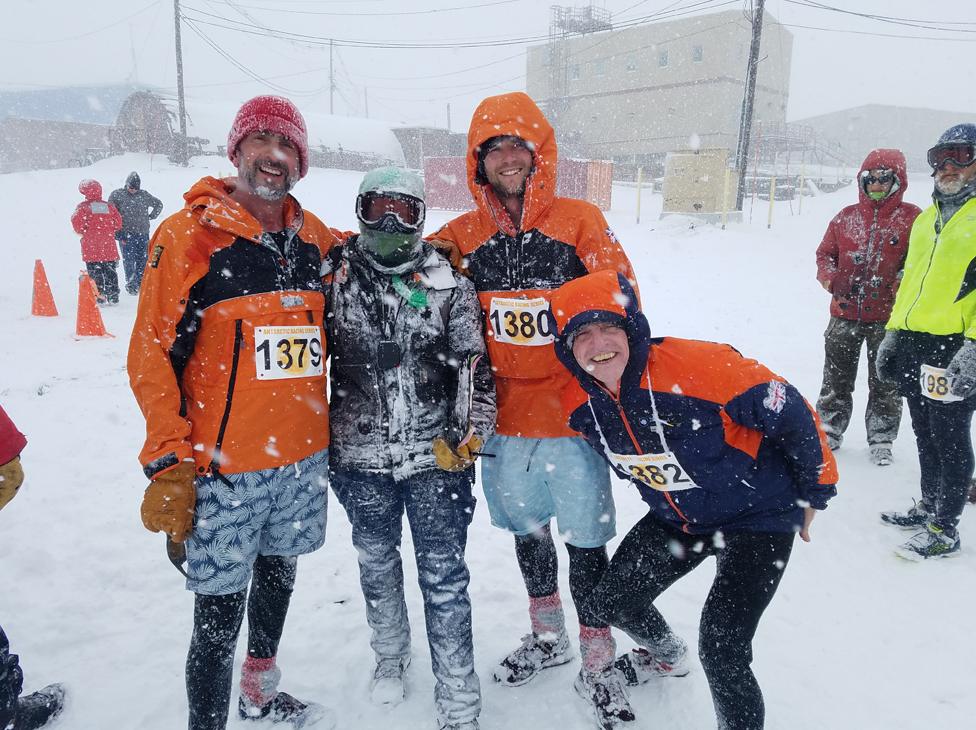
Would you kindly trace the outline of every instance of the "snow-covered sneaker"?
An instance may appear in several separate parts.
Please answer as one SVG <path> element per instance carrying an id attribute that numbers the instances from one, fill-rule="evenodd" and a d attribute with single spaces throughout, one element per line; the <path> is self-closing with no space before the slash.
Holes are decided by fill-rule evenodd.
<path id="1" fill-rule="evenodd" d="M 831 451 L 835 451 L 840 448 L 843 440 L 843 436 L 831 433 L 827 433 L 826 435 L 828 447 L 829 447 Z"/>
<path id="2" fill-rule="evenodd" d="M 610 666 L 599 672 L 590 672 L 581 669 L 574 683 L 574 689 L 589 705 L 596 721 L 596 726 L 602 730 L 611 730 L 622 727 L 626 723 L 634 722 L 636 718 L 630 704 L 619 674 Z"/>
<path id="3" fill-rule="evenodd" d="M 573 658 L 567 633 L 563 629 L 553 641 L 545 640 L 534 633 L 524 636 L 521 645 L 502 660 L 493 672 L 494 679 L 506 686 L 517 686 L 527 683 L 543 669 L 565 664 Z"/>
<path id="4" fill-rule="evenodd" d="M 60 684 L 51 684 L 33 693 L 20 697 L 17 701 L 16 730 L 34 730 L 42 727 L 60 714 L 63 708 L 65 695 L 64 687 Z"/>
<path id="5" fill-rule="evenodd" d="M 334 726 L 334 718 L 326 708 L 316 703 L 306 703 L 284 692 L 278 692 L 272 700 L 263 706 L 258 706 L 251 703 L 242 695 L 239 699 L 239 716 L 245 720 L 268 720 L 273 723 L 279 723 L 286 724 L 293 728 L 314 728 L 318 730 L 325 730 Z"/>
<path id="6" fill-rule="evenodd" d="M 404 673 L 410 662 L 410 656 L 379 659 L 376 665 L 370 685 L 370 698 L 373 703 L 378 705 L 395 706 L 404 700 L 405 694 Z"/>
<path id="7" fill-rule="evenodd" d="M 925 526 L 929 519 L 929 508 L 924 502 L 918 501 L 910 509 L 905 512 L 890 511 L 882 512 L 881 517 L 882 522 L 904 529 L 917 529 Z"/>
<path id="8" fill-rule="evenodd" d="M 676 661 L 668 662 L 657 659 L 646 649 L 642 647 L 637 647 L 623 654 L 614 661 L 613 666 L 619 673 L 627 686 L 636 686 L 647 682 L 655 677 L 684 677 L 690 672 L 686 658 L 686 654 L 681 655 Z"/>
<path id="9" fill-rule="evenodd" d="M 453 724 L 438 724 L 438 730 L 479 730 L 479 725 L 476 719 L 471 721 Z"/>
<path id="10" fill-rule="evenodd" d="M 872 463 L 878 466 L 886 466 L 891 464 L 893 459 L 891 446 L 882 444 L 870 445 L 869 452 L 869 457 Z"/>
<path id="11" fill-rule="evenodd" d="M 960 537 L 957 530 L 942 529 L 933 523 L 928 523 L 925 530 L 918 533 L 895 550 L 897 555 L 908 560 L 918 561 L 930 558 L 951 557 L 959 554 L 961 547 Z"/>

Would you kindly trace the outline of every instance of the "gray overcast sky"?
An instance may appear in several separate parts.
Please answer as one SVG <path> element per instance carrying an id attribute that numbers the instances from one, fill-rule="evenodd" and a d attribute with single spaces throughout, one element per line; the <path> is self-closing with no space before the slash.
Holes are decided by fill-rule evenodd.
<path id="1" fill-rule="evenodd" d="M 257 93 L 274 92 L 292 97 L 304 111 L 329 111 L 329 44 L 275 39 L 261 34 L 260 28 L 340 41 L 449 43 L 547 37 L 551 0 L 181 0 L 185 13 L 197 19 L 196 27 L 207 39 L 183 25 L 185 83 L 188 96 L 236 103 Z M 767 0 L 766 9 L 794 33 L 791 90 L 788 116 L 790 120 L 865 103 L 881 103 L 973 112 L 969 120 L 976 118 L 976 5 L 970 0 L 831 0 Z M 175 89 L 173 0 L 34 0 L 25 3 L 7 0 L 0 29 L 0 89 L 125 82 L 131 80 Z M 335 113 L 363 116 L 366 97 L 370 117 L 444 126 L 450 102 L 452 128 L 465 131 L 474 106 L 486 95 L 524 88 L 525 43 L 481 48 L 378 49 L 342 46 L 334 48 L 337 85 Z M 617 22 L 653 15 L 739 9 L 747 3 L 718 0 L 605 0 L 594 4 L 610 11 Z M 882 22 L 811 7 L 818 4 L 918 21 L 913 25 Z M 272 85 L 257 83 L 213 46 Z M 250 34 L 203 23 L 250 28 Z"/>

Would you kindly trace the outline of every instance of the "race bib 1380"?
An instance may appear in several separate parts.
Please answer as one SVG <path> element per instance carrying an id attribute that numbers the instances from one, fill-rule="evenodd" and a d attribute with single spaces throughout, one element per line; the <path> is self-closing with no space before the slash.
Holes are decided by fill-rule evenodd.
<path id="1" fill-rule="evenodd" d="M 554 330 L 547 300 L 541 297 L 532 299 L 502 298 L 494 297 L 491 301 L 489 318 L 495 341 L 522 346 L 543 346 L 551 344 L 554 340 Z"/>
<path id="2" fill-rule="evenodd" d="M 321 327 L 313 326 L 274 326 L 254 327 L 256 377 L 260 380 L 298 378 L 318 376 L 323 374 L 323 353 Z"/>

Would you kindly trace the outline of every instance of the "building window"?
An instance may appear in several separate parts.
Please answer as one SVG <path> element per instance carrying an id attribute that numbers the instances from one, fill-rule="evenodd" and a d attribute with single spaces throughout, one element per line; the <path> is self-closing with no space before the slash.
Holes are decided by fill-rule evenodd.
<path id="1" fill-rule="evenodd" d="M 669 62 L 669 54 L 667 49 L 659 51 L 658 57 L 658 63 L 659 67 L 664 67 L 668 66 Z"/>
<path id="2" fill-rule="evenodd" d="M 700 45 L 694 45 L 692 51 L 692 58 L 693 62 L 698 63 L 703 62 L 703 47 Z"/>
<path id="3" fill-rule="evenodd" d="M 600 59 L 595 61 L 593 65 L 594 71 L 594 75 L 598 77 L 606 76 L 606 59 Z"/>
<path id="4" fill-rule="evenodd" d="M 625 67 L 627 72 L 633 72 L 637 71 L 638 65 L 637 53 L 632 53 L 627 56 Z"/>
<path id="5" fill-rule="evenodd" d="M 579 80 L 580 76 L 580 68 L 579 64 L 572 64 L 569 69 L 570 75 L 570 80 Z"/>

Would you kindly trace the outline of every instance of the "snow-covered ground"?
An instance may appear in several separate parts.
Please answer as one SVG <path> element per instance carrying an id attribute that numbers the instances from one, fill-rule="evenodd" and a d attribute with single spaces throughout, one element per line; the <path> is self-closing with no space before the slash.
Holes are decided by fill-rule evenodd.
<path id="1" fill-rule="evenodd" d="M 103 314 L 112 339 L 73 339 L 80 247 L 69 223 L 81 177 L 95 177 L 110 192 L 135 168 L 146 188 L 165 201 L 167 216 L 182 204 L 181 194 L 200 174 L 230 174 L 230 164 L 215 158 L 199 159 L 189 170 L 170 167 L 163 159 L 131 154 L 84 169 L 0 175 L 0 206 L 6 225 L 0 292 L 0 401 L 30 440 L 23 457 L 27 478 L 19 496 L 0 515 L 0 620 L 22 660 L 29 688 L 62 679 L 70 690 L 69 706 L 56 727 L 77 730 L 172 730 L 186 725 L 183 664 L 191 626 L 192 598 L 164 554 L 162 537 L 144 531 L 138 515 L 144 480 L 136 460 L 145 428 L 126 381 L 125 354 L 136 302 L 131 296 Z M 973 728 L 976 701 L 971 682 L 976 633 L 971 630 L 976 581 L 976 508 L 968 507 L 961 526 L 963 550 L 959 559 L 916 565 L 896 560 L 891 549 L 908 535 L 879 524 L 880 509 L 909 506 L 918 489 L 917 457 L 906 411 L 892 466 L 880 469 L 868 463 L 862 416 L 867 385 L 861 373 L 853 423 L 841 450 L 839 495 L 813 525 L 813 543 L 800 543 L 755 641 L 755 665 L 767 702 L 767 727 L 773 730 L 917 730 L 924 727 Z M 645 309 L 655 332 L 729 342 L 788 378 L 812 401 L 819 388 L 828 300 L 814 278 L 814 250 L 831 215 L 857 197 L 852 189 L 804 200 L 801 216 L 797 204 L 777 203 L 772 228 L 766 228 L 766 201 L 757 201 L 752 223 L 731 224 L 726 231 L 680 218 L 657 219 L 661 198 L 644 196 L 641 224 L 634 224 L 634 189 L 619 187 L 608 219 L 637 268 Z M 333 706 L 342 730 L 428 729 L 433 726 L 432 683 L 413 558 L 404 559 L 415 643 L 406 702 L 392 711 L 376 709 L 366 699 L 372 660 L 348 521 L 333 498 L 326 546 L 300 562 L 299 579 L 279 655 L 284 690 Z M 550 670 L 528 686 L 507 690 L 490 682 L 491 666 L 527 632 L 526 600 L 508 535 L 491 527 L 483 503 L 476 512 L 468 544 L 477 664 L 484 686 L 484 730 L 527 728 L 586 730 L 592 724 L 571 687 L 577 663 Z M 715 724 L 705 679 L 698 664 L 688 678 L 662 680 L 631 692 L 640 728 L 706 730 Z M 313 169 L 295 191 L 304 205 L 335 227 L 354 228 L 353 202 L 360 173 Z M 714 572 L 711 560 L 658 599 L 675 628 L 694 646 L 700 609 Z M 43 259 L 62 316 L 50 319 L 29 317 L 34 259 Z M 622 483 L 616 491 L 620 536 L 646 512 L 633 489 Z M 931 181 L 913 177 L 906 198 L 925 207 Z M 562 591 L 570 615 L 565 552 L 561 551 Z M 435 211 L 428 216 L 431 232 L 451 214 Z M 413 556 L 408 534 L 403 552 Z"/>

